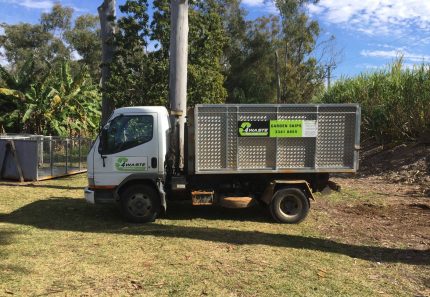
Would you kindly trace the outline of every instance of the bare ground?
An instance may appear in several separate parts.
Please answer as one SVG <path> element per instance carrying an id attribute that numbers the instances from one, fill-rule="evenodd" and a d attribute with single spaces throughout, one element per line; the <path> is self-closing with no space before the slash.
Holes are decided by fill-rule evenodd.
<path id="1" fill-rule="evenodd" d="M 374 177 L 392 183 L 400 184 L 404 186 L 411 185 L 407 187 L 408 195 L 423 196 L 430 197 L 430 146 L 423 143 L 407 143 L 398 145 L 388 145 L 364 144 L 365 148 L 361 154 L 359 177 Z"/>

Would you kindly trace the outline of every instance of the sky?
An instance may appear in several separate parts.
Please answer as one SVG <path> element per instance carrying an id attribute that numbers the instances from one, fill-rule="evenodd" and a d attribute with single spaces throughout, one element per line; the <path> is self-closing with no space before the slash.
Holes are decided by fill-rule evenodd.
<path id="1" fill-rule="evenodd" d="M 319 22 L 321 29 L 321 40 L 327 39 L 333 35 L 336 39 L 336 50 L 339 54 L 339 63 L 334 72 L 335 79 L 345 76 L 354 76 L 362 72 L 370 72 L 384 67 L 401 54 L 404 58 L 404 67 L 411 67 L 415 64 L 430 63 L 430 0 L 321 0 L 316 4 L 307 5 L 307 10 L 311 18 Z M 26 22 L 35 23 L 39 21 L 40 14 L 49 10 L 56 1 L 64 5 L 73 7 L 76 15 L 88 13 L 96 14 L 98 6 L 103 0 L 65 0 L 61 1 L 47 0 L 0 0 L 0 23 L 12 23 Z M 278 14 L 272 0 L 242 0 L 242 5 L 248 12 L 247 18 L 251 19 L 270 14 Z M 119 5 L 126 0 L 117 0 Z"/>

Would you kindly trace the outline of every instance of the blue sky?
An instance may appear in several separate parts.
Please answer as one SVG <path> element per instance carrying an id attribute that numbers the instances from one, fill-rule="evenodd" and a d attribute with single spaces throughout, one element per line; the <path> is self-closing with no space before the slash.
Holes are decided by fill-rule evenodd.
<path id="1" fill-rule="evenodd" d="M 332 35 L 336 37 L 336 48 L 342 51 L 341 62 L 334 73 L 335 77 L 345 76 L 353 76 L 361 72 L 372 71 L 390 63 L 396 56 L 403 54 L 405 62 L 405 67 L 411 67 L 415 64 L 426 62 L 430 63 L 430 0 L 320 0 L 318 4 L 308 6 L 309 15 L 318 20 L 322 29 L 322 39 Z M 51 0 L 0 0 L 0 22 L 10 23 L 27 22 L 33 23 L 38 22 L 41 13 L 49 10 L 55 1 Z M 271 0 L 242 0 L 242 4 L 248 11 L 248 18 L 252 19 L 263 15 L 276 14 L 276 10 Z M 65 0 L 56 2 L 75 8 L 76 15 L 87 13 L 97 14 L 96 8 L 103 0 Z M 120 4 L 125 0 L 116 0 Z"/>

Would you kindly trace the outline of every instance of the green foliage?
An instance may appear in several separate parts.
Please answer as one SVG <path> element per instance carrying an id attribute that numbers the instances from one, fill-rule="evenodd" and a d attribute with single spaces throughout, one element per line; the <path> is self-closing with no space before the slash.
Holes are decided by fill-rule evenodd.
<path id="1" fill-rule="evenodd" d="M 196 1 L 194 9 L 190 10 L 189 19 L 190 24 L 189 41 L 189 56 L 188 67 L 189 71 L 188 78 L 188 105 L 192 106 L 199 103 L 223 103 L 227 95 L 227 92 L 223 85 L 224 81 L 220 62 L 223 52 L 223 48 L 226 41 L 221 18 L 214 9 L 215 3 L 207 3 L 204 1 Z"/>
<path id="2" fill-rule="evenodd" d="M 129 0 L 119 8 L 124 15 L 118 21 L 118 32 L 115 39 L 116 51 L 111 67 L 112 75 L 107 88 L 107 92 L 110 98 L 116 102 L 116 106 L 129 105 L 168 105 L 168 84 L 170 24 L 170 9 L 168 0 L 156 0 L 153 4 L 155 9 L 153 20 L 149 25 L 147 10 L 147 0 Z M 188 80 L 188 101 L 190 106 L 199 103 L 218 103 L 223 102 L 227 94 L 223 84 L 225 79 L 222 74 L 220 61 L 225 41 L 221 18 L 210 4 L 200 1 L 192 2 L 189 14 L 190 22 L 189 43 Z M 155 43 L 155 49 L 148 50 L 148 39 Z"/>
<path id="3" fill-rule="evenodd" d="M 22 126 L 21 118 L 22 116 L 22 111 L 20 110 L 24 105 L 26 101 L 26 93 L 31 91 L 32 83 L 32 79 L 34 83 L 37 77 L 35 71 L 35 64 L 33 59 L 29 59 L 13 74 L 4 67 L 0 65 L 0 77 L 2 80 L 2 85 L 0 85 L 0 109 L 1 113 L 0 120 L 2 127 L 14 131 L 19 131 Z"/>
<path id="4" fill-rule="evenodd" d="M 312 0 L 303 0 L 299 1 L 293 0 L 277 0 L 276 4 L 280 12 L 282 23 L 282 33 L 279 42 L 279 46 L 281 89 L 281 102 L 286 103 L 302 103 L 309 102 L 317 91 L 323 86 L 324 74 L 323 69 L 311 55 L 315 49 L 316 41 L 320 31 L 319 26 L 317 21 L 310 20 L 305 9 L 305 4 L 316 1 Z"/>
<path id="5" fill-rule="evenodd" d="M 223 19 L 225 31 L 228 39 L 228 44 L 224 49 L 224 74 L 226 78 L 225 85 L 228 91 L 228 102 L 249 103 L 270 103 L 278 101 L 284 103 L 300 103 L 309 102 L 323 87 L 324 71 L 313 55 L 319 33 L 319 27 L 317 22 L 310 19 L 307 14 L 306 5 L 310 0 L 297 1 L 293 0 L 283 0 L 275 1 L 281 15 L 264 17 L 251 21 L 245 21 L 246 11 L 240 8 L 240 0 L 216 0 L 225 9 L 220 9 L 220 13 Z M 279 79 L 279 100 L 277 100 L 277 83 Z"/>
<path id="6" fill-rule="evenodd" d="M 422 132 L 430 130 L 430 66 L 422 64 L 411 69 L 403 69 L 403 62 L 401 58 L 392 63 L 389 68 L 372 73 L 365 73 L 353 78 L 342 78 L 323 94 L 320 100 L 327 103 L 359 103 L 362 107 L 362 131 L 365 139 L 372 138 L 383 144 L 393 141 L 411 140 L 419 136 Z"/>
<path id="7" fill-rule="evenodd" d="M 0 97 L 2 116 L 0 120 L 1 125 L 10 131 L 43 134 L 51 134 L 63 136 L 78 135 L 92 135 L 96 132 L 100 114 L 100 95 L 98 89 L 89 78 L 88 73 L 85 67 L 75 76 L 71 74 L 69 61 L 64 61 L 42 76 L 36 76 L 34 72 L 34 63 L 30 58 L 14 77 L 5 68 L 0 66 L 0 75 L 8 84 L 0 89 Z"/>
<path id="8" fill-rule="evenodd" d="M 62 32 L 70 28 L 71 24 L 71 21 L 73 13 L 73 9 L 69 7 L 64 7 L 59 3 L 55 3 L 52 8 L 51 12 L 42 13 L 41 18 L 41 24 L 46 31 L 54 31 L 58 30 Z"/>
<path id="9" fill-rule="evenodd" d="M 227 78 L 226 86 L 229 91 L 229 95 L 228 102 L 243 103 L 268 103 L 276 101 L 276 94 L 275 49 L 274 39 L 279 31 L 277 17 L 262 17 L 253 22 L 248 29 L 240 55 L 232 56 L 230 67 Z"/>
<path id="10" fill-rule="evenodd" d="M 5 56 L 12 72 L 20 68 L 25 61 L 32 59 L 39 72 L 44 73 L 56 63 L 61 63 L 65 59 L 71 61 L 72 72 L 78 71 L 82 65 L 87 65 L 94 82 L 100 81 L 100 71 L 99 66 L 101 53 L 100 36 L 100 28 L 97 16 L 87 14 L 77 17 L 73 23 L 72 20 L 73 9 L 62 6 L 56 3 L 51 11 L 42 14 L 40 24 L 36 24 L 22 23 L 10 25 L 4 23 L 0 25 L 4 30 L 3 35 L 0 35 L 0 47 L 4 48 Z"/>
<path id="11" fill-rule="evenodd" d="M 80 134 L 89 136 L 96 133 L 99 119 L 100 96 L 97 84 L 100 78 L 100 47 L 98 17 L 90 15 L 81 15 L 72 23 L 73 9 L 56 3 L 51 11 L 42 14 L 40 24 L 19 23 L 14 25 L 2 24 L 4 32 L 0 37 L 0 44 L 4 49 L 8 63 L 7 67 L 0 67 L 0 125 L 9 132 L 18 132 L 60 135 L 75 135 Z M 73 60 L 75 50 L 83 58 L 79 60 Z"/>
<path id="12" fill-rule="evenodd" d="M 66 40 L 70 45 L 82 58 L 81 63 L 87 65 L 91 76 L 95 82 L 99 82 L 100 78 L 101 45 L 100 38 L 100 24 L 97 15 L 85 14 L 76 18 L 74 27 L 67 30 L 64 34 Z"/>
<path id="13" fill-rule="evenodd" d="M 26 23 L 18 23 L 20 24 L 11 25 L 3 24 L 1 25 L 4 30 L 4 34 L 0 39 L 0 45 L 5 49 L 5 56 L 10 64 L 11 63 L 13 67 L 21 68 L 23 63 L 31 58 L 33 58 L 36 67 L 44 71 L 47 67 L 46 61 L 52 62 L 57 57 L 65 57 L 69 55 L 66 52 L 66 47 L 59 44 L 50 32 L 45 31 L 41 25 L 34 25 Z"/>
<path id="14" fill-rule="evenodd" d="M 120 11 L 125 15 L 117 21 L 118 32 L 115 36 L 115 41 L 116 51 L 111 66 L 111 77 L 106 86 L 106 93 L 110 100 L 114 102 L 117 107 L 127 105 L 162 105 L 166 104 L 167 94 L 167 88 L 164 82 L 168 67 L 160 61 L 155 58 L 153 53 L 147 51 L 147 42 L 149 31 L 147 8 L 147 0 L 137 0 L 135 1 L 127 1 L 124 5 L 120 6 Z"/>

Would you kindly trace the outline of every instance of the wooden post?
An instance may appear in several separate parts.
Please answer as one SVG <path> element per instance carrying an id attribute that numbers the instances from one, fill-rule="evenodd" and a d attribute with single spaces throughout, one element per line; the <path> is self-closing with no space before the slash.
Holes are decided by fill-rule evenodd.
<path id="1" fill-rule="evenodd" d="M 277 92 L 277 102 L 278 104 L 281 103 L 281 85 L 280 76 L 279 63 L 279 59 L 278 50 L 275 50 L 275 61 L 276 65 L 275 66 L 276 70 L 276 74 Z"/>
<path id="2" fill-rule="evenodd" d="M 15 145 L 14 140 L 8 140 L 6 144 L 6 148 L 4 157 L 2 165 L 2 167 L 0 170 L 0 179 L 3 178 L 4 171 L 6 166 L 7 156 L 9 152 L 12 154 L 18 173 L 20 182 L 24 182 L 24 178 L 22 169 L 17 153 Z"/>
<path id="3" fill-rule="evenodd" d="M 66 159 L 65 163 L 66 173 L 65 171 L 66 175 L 68 173 L 69 155 L 69 140 L 67 137 L 65 140 L 65 151 Z"/>
<path id="4" fill-rule="evenodd" d="M 53 139 L 51 135 L 50 139 L 50 143 L 49 147 L 50 153 L 50 168 L 51 178 L 54 174 L 54 172 L 53 168 L 54 164 L 53 155 Z"/>
<path id="5" fill-rule="evenodd" d="M 81 136 L 79 135 L 78 141 L 79 157 L 79 171 L 83 170 L 82 169 L 81 161 L 82 157 L 81 154 L 82 156 L 81 147 Z"/>
<path id="6" fill-rule="evenodd" d="M 104 0 L 101 6 L 98 7 L 98 11 L 100 20 L 101 28 L 102 53 L 101 70 L 102 103 L 102 117 L 101 121 L 102 127 L 106 123 L 109 117 L 114 109 L 114 103 L 107 98 L 105 90 L 106 84 L 110 77 L 110 64 L 112 60 L 114 53 L 114 48 L 113 39 L 115 32 L 115 12 L 116 0 Z"/>
<path id="7" fill-rule="evenodd" d="M 169 92 L 171 120 L 173 131 L 171 145 L 171 152 L 174 152 L 176 158 L 175 163 L 177 169 L 183 170 L 184 166 L 184 128 L 186 115 L 187 101 L 187 73 L 188 51 L 188 0 L 171 0 L 171 31 L 170 35 L 169 86 Z"/>

